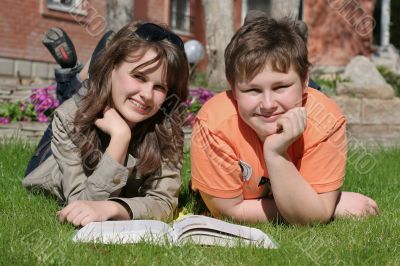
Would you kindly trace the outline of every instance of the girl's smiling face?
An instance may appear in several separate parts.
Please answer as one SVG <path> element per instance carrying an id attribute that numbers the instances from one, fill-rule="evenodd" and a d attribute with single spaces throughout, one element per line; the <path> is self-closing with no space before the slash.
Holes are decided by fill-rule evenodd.
<path id="1" fill-rule="evenodd" d="M 165 100 L 168 90 L 168 88 L 163 76 L 163 64 L 158 61 L 140 69 L 139 72 L 133 73 L 131 71 L 143 63 L 147 62 L 156 57 L 156 53 L 150 49 L 145 53 L 141 59 L 136 62 L 125 62 L 115 67 L 112 73 L 111 82 L 113 107 L 115 108 L 128 124 L 132 128 L 138 123 L 147 119 L 155 115 Z"/>

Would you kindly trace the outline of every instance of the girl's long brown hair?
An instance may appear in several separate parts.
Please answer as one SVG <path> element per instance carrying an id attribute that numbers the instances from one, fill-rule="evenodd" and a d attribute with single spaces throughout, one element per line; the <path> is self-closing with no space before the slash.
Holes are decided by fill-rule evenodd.
<path id="1" fill-rule="evenodd" d="M 133 129 L 129 151 L 137 160 L 136 169 L 142 175 L 148 175 L 160 170 L 162 162 L 180 168 L 183 160 L 183 132 L 181 128 L 184 103 L 188 95 L 188 63 L 184 50 L 167 40 L 155 41 L 147 41 L 138 36 L 135 32 L 140 23 L 130 23 L 124 27 L 114 36 L 105 49 L 96 60 L 89 74 L 89 79 L 84 82 L 87 92 L 83 97 L 78 107 L 74 122 L 77 137 L 73 140 L 79 149 L 82 159 L 82 164 L 86 173 L 90 174 L 100 161 L 102 154 L 107 147 L 110 138 L 95 126 L 94 121 L 101 117 L 106 106 L 112 106 L 111 87 L 111 75 L 114 68 L 125 62 L 135 62 L 141 59 L 146 52 L 151 49 L 158 55 L 154 58 L 136 67 L 132 72 L 136 72 L 143 68 L 156 62 L 163 67 L 163 77 L 168 87 L 168 93 L 165 101 L 157 113 L 153 116 L 137 124 Z"/>

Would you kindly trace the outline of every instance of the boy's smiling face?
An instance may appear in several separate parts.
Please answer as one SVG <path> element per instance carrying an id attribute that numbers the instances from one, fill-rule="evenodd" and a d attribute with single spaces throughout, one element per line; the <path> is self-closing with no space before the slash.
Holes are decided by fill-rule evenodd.
<path id="1" fill-rule="evenodd" d="M 257 134 L 260 140 L 264 141 L 267 136 L 277 133 L 279 129 L 276 122 L 278 118 L 292 108 L 302 106 L 302 99 L 307 87 L 308 78 L 303 82 L 297 73 L 291 67 L 288 73 L 276 72 L 267 64 L 266 67 L 251 80 L 248 82 L 239 82 L 233 90 L 233 98 L 237 101 L 239 114 L 246 124 L 250 126 Z"/>

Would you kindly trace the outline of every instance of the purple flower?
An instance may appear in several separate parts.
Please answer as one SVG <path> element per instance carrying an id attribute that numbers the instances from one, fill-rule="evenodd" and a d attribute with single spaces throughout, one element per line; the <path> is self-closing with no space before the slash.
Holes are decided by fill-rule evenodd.
<path id="1" fill-rule="evenodd" d="M 10 119 L 7 117 L 0 117 L 0 124 L 9 124 L 10 123 Z"/>
<path id="2" fill-rule="evenodd" d="M 214 96 L 214 93 L 211 91 L 207 89 L 200 87 L 194 89 L 190 89 L 190 92 L 189 97 L 193 99 L 198 99 L 201 104 L 203 104 L 212 97 Z"/>
<path id="3" fill-rule="evenodd" d="M 211 91 L 207 89 L 200 87 L 196 88 L 190 88 L 189 97 L 188 102 L 187 100 L 188 107 L 197 101 L 202 105 L 207 101 L 214 96 L 214 92 Z"/>
<path id="4" fill-rule="evenodd" d="M 53 108 L 55 109 L 56 108 L 60 105 L 59 101 L 56 99 L 54 99 L 52 107 Z"/>
<path id="5" fill-rule="evenodd" d="M 20 105 L 20 109 L 21 111 L 25 111 L 26 109 L 26 103 L 25 102 L 21 102 Z"/>
<path id="6" fill-rule="evenodd" d="M 30 97 L 30 101 L 34 106 L 35 111 L 38 113 L 38 118 L 39 122 L 40 120 L 44 121 L 43 115 L 39 120 L 39 114 L 44 112 L 48 110 L 53 110 L 59 106 L 59 101 L 55 99 L 54 94 L 55 89 L 56 91 L 56 85 L 50 85 L 49 87 L 43 88 L 36 88 L 32 89 L 32 94 Z"/>
<path id="7" fill-rule="evenodd" d="M 55 92 L 56 91 L 56 87 L 58 87 L 54 84 L 55 85 L 51 85 L 47 87 L 47 91 L 50 92 Z"/>
<path id="8" fill-rule="evenodd" d="M 189 113 L 184 121 L 184 124 L 182 125 L 186 125 L 193 126 L 193 125 L 195 121 L 195 116 L 196 118 L 195 114 L 191 113 Z"/>
<path id="9" fill-rule="evenodd" d="M 37 118 L 40 123 L 47 123 L 48 121 L 48 117 L 42 113 L 38 113 Z"/>

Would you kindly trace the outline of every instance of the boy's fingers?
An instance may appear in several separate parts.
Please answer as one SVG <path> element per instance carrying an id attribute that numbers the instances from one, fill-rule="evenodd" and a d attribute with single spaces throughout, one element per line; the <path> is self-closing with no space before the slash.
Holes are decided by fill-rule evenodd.
<path id="1" fill-rule="evenodd" d="M 373 214 L 375 215 L 379 214 L 379 208 L 377 204 L 372 199 L 371 205 L 373 210 Z"/>
<path id="2" fill-rule="evenodd" d="M 298 115 L 295 113 L 291 113 L 286 116 L 282 117 L 281 124 L 282 122 L 283 127 L 283 131 L 286 132 L 286 136 L 289 138 L 292 138 L 298 134 L 299 128 L 300 127 L 298 119 Z"/>
<path id="3" fill-rule="evenodd" d="M 303 110 L 302 114 L 303 114 L 304 125 L 306 128 L 307 122 L 307 112 L 305 108 L 303 108 Z"/>
<path id="4" fill-rule="evenodd" d="M 277 126 L 281 129 L 279 133 L 281 133 L 286 134 L 288 130 L 288 127 L 290 123 L 290 118 L 286 116 L 284 116 L 280 117 L 277 121 Z"/>

